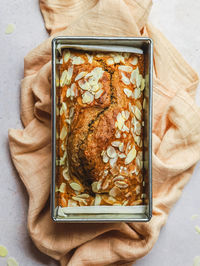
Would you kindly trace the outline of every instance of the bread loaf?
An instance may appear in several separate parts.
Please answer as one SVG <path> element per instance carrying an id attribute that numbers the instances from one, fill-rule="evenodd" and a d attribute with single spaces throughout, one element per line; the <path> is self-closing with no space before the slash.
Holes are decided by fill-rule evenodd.
<path id="1" fill-rule="evenodd" d="M 74 50 L 63 50 L 62 56 L 58 61 L 59 74 L 57 84 L 57 149 L 56 190 L 57 205 L 64 207 L 100 205 L 125 205 L 129 206 L 142 204 L 144 196 L 143 191 L 143 175 L 142 171 L 143 165 L 143 113 L 142 109 L 143 103 L 143 92 L 145 84 L 144 75 L 144 59 L 143 55 L 124 53 L 104 53 L 76 51 Z"/>

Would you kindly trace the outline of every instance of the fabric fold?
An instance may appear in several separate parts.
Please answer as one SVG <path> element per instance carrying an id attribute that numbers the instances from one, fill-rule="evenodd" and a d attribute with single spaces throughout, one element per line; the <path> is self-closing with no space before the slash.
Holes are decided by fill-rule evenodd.
<path id="1" fill-rule="evenodd" d="M 185 61 L 177 51 L 159 31 L 146 21 L 152 4 L 150 0 L 86 0 L 82 1 L 72 0 L 40 0 L 40 6 L 46 27 L 51 37 L 29 53 L 25 58 L 24 77 L 21 86 L 21 118 L 25 128 L 21 130 L 9 129 L 9 143 L 12 160 L 27 190 L 29 197 L 28 228 L 30 236 L 35 244 L 41 251 L 55 259 L 60 261 L 61 265 L 75 266 L 108 265 L 128 265 L 145 255 L 151 250 L 157 239 L 161 228 L 165 223 L 171 208 L 181 195 L 183 188 L 190 178 L 196 163 L 200 158 L 200 113 L 199 108 L 195 103 L 195 95 L 198 83 L 198 77 L 196 73 Z M 50 119 L 51 107 L 51 42 L 52 38 L 59 35 L 72 36 L 150 36 L 154 42 L 154 71 L 153 106 L 153 217 L 149 223 L 72 224 L 55 224 L 50 217 L 49 199 L 51 179 L 51 123 Z"/>

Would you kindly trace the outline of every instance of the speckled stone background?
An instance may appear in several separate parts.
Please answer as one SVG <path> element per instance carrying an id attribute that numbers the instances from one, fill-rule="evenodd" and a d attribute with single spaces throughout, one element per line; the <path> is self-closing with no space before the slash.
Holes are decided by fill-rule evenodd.
<path id="1" fill-rule="evenodd" d="M 1 0 L 0 3 L 0 244 L 6 245 L 9 251 L 9 255 L 15 257 L 21 266 L 54 265 L 58 265 L 58 263 L 46 256 L 40 253 L 29 238 L 26 227 L 26 222 L 28 206 L 28 199 L 26 191 L 15 170 L 10 159 L 7 134 L 9 128 L 21 128 L 20 115 L 20 81 L 23 76 L 23 58 L 30 50 L 38 45 L 48 37 L 44 26 L 42 17 L 39 10 L 38 1 L 34 0 Z M 165 226 L 162 230 L 159 238 L 152 251 L 145 257 L 137 261 L 134 265 L 139 266 L 188 266 L 193 265 L 193 257 L 200 254 L 200 235 L 195 232 L 194 226 L 200 223 L 200 217 L 193 221 L 189 218 L 194 214 L 200 214 L 200 164 L 198 164 L 195 170 L 191 180 L 184 190 L 181 198 L 171 211 L 167 222 Z M 166 36 L 184 56 L 185 58 L 200 75 L 200 0 L 175 0 L 171 1 L 165 0 L 155 0 L 150 17 L 150 21 L 162 31 Z M 16 26 L 16 30 L 10 35 L 4 34 L 6 25 L 13 22 Z M 197 93 L 196 101 L 200 106 L 200 87 Z M 0 266 L 6 265 L 6 259 L 0 258 Z"/>

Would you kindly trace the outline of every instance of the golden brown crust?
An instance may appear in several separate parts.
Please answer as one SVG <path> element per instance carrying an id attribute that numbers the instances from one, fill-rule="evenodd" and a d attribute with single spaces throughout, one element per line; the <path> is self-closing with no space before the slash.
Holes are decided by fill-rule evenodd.
<path id="1" fill-rule="evenodd" d="M 124 54 L 117 53 L 113 54 L 107 53 L 102 54 L 94 53 L 87 54 L 79 51 L 70 51 L 65 50 L 62 56 L 62 63 L 60 66 L 60 85 L 58 89 L 58 104 L 57 127 L 58 135 L 57 144 L 59 159 L 57 169 L 57 193 L 58 205 L 64 206 L 110 205 L 137 205 L 142 204 L 143 193 L 142 164 L 143 158 L 142 151 L 142 112 L 144 81 L 143 77 L 144 73 L 144 59 L 142 55 Z"/>

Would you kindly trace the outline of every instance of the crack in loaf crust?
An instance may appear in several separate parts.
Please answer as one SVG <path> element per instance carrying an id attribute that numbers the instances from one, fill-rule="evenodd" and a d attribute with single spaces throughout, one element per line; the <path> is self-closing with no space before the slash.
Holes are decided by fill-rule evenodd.
<path id="1" fill-rule="evenodd" d="M 143 78 L 144 72 L 144 59 L 142 55 L 136 55 L 124 53 L 105 53 L 101 54 L 92 52 L 94 53 L 87 54 L 80 51 L 71 51 L 65 50 L 61 56 L 59 63 L 60 78 L 58 91 L 59 91 L 58 109 L 57 116 L 59 121 L 57 130 L 60 134 L 57 138 L 58 154 L 59 154 L 56 192 L 57 196 L 57 204 L 61 206 L 118 205 L 141 205 L 145 196 L 143 193 L 142 162 L 143 158 L 142 151 L 142 115 L 143 91 L 145 83 Z"/>

